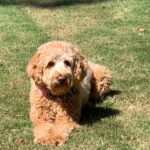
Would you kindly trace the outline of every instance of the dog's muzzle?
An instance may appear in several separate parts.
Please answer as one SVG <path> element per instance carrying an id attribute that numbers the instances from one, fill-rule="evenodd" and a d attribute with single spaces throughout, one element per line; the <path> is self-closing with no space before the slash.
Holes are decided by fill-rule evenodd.
<path id="1" fill-rule="evenodd" d="M 58 79 L 57 79 L 60 85 L 62 85 L 66 83 L 67 82 L 67 78 L 65 77 L 60 77 L 62 76 L 58 77 Z"/>
<path id="2" fill-rule="evenodd" d="M 68 92 L 72 85 L 72 80 L 71 75 L 68 75 L 64 76 L 59 76 L 54 78 L 51 83 L 51 89 L 52 93 L 54 93 L 56 95 L 60 95 L 64 94 Z"/>

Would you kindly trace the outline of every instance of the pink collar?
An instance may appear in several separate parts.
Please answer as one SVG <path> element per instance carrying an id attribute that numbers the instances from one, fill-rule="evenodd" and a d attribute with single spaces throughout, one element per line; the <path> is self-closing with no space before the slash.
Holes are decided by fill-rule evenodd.
<path id="1" fill-rule="evenodd" d="M 47 96 L 47 92 L 45 88 L 41 87 L 38 87 L 39 92 L 40 90 L 41 95 L 46 96 Z"/>

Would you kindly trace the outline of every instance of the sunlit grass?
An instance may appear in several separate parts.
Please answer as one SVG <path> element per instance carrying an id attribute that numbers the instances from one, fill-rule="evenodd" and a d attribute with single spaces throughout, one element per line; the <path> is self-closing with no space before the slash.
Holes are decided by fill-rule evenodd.
<path id="1" fill-rule="evenodd" d="M 26 0 L 22 1 L 16 0 L 0 0 L 0 90 L 0 149 L 5 150 L 31 150 L 35 149 L 46 150 L 50 149 L 69 150 L 103 150 L 107 149 L 118 150 L 133 149 L 146 150 L 150 149 L 150 104 L 149 100 L 150 94 L 150 88 L 149 84 L 150 74 L 149 68 L 150 68 L 150 44 L 149 40 L 150 38 L 150 15 L 149 17 L 150 5 L 149 0 L 132 0 L 128 1 L 124 0 L 103 0 L 80 3 L 69 1 L 45 4 Z M 26 73 L 26 66 L 32 56 L 41 44 L 51 40 L 64 40 L 72 43 L 78 46 L 81 51 L 92 61 L 108 66 L 112 72 L 113 80 L 113 90 L 119 92 L 115 92 L 106 97 L 106 101 L 102 105 L 95 108 L 84 112 L 82 120 L 82 126 L 73 132 L 68 142 L 63 147 L 47 146 L 38 146 L 33 144 L 32 125 L 29 116 L 29 95 L 30 83 Z M 140 27 L 144 27 L 146 31 L 142 32 L 137 31 Z M 24 143 L 18 143 L 18 139 L 23 139 Z"/>

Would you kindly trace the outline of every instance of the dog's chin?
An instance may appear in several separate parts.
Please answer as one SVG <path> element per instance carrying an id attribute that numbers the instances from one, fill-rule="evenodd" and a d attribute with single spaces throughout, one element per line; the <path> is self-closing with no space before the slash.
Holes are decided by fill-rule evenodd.
<path id="1" fill-rule="evenodd" d="M 68 93 L 68 92 L 71 88 L 71 84 L 62 85 L 60 84 L 55 84 L 50 87 L 51 93 L 52 94 L 56 96 L 66 95 L 65 94 L 67 93 Z"/>
<path id="2" fill-rule="evenodd" d="M 67 92 L 71 89 L 69 88 L 58 88 L 54 89 L 51 89 L 51 94 L 56 95 L 54 96 L 58 96 L 65 95 L 67 93 L 69 93 Z"/>

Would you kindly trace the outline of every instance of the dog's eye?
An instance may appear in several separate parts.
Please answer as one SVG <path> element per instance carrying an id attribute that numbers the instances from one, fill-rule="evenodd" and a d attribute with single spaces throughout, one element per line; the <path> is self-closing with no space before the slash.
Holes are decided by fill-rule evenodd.
<path id="1" fill-rule="evenodd" d="M 65 60 L 64 63 L 66 66 L 71 66 L 70 62 L 67 60 Z"/>
<path id="2" fill-rule="evenodd" d="M 56 64 L 52 61 L 50 61 L 47 65 L 47 67 L 52 67 Z"/>

